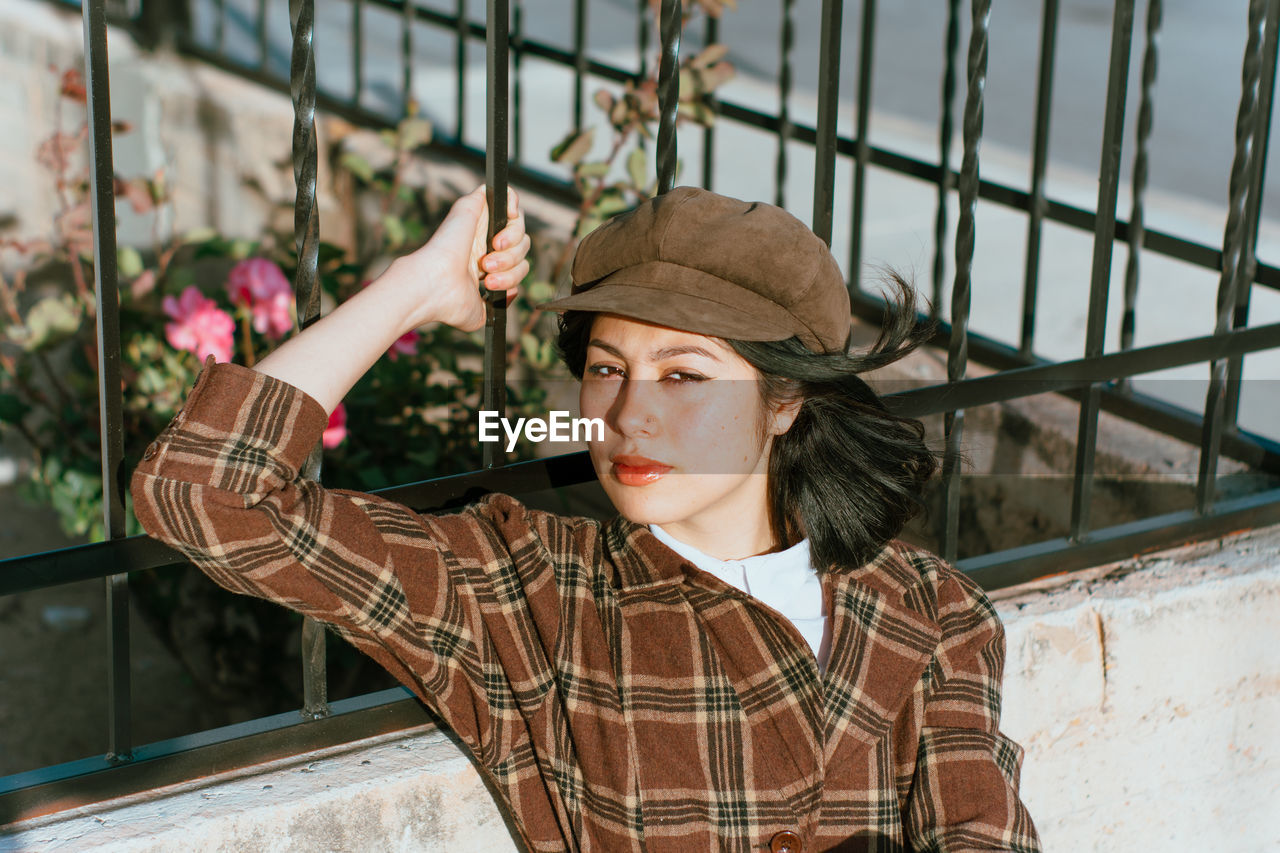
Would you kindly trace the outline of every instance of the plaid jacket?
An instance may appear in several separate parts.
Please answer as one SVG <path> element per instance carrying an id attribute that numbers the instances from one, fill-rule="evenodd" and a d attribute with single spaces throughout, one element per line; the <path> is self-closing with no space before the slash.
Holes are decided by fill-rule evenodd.
<path id="1" fill-rule="evenodd" d="M 325 489 L 297 474 L 327 422 L 321 406 L 294 387 L 237 366 L 206 367 L 179 416 L 147 450 L 133 480 L 134 509 L 150 535 L 177 547 L 213 579 L 231 590 L 270 599 L 322 620 L 388 669 L 449 722 L 504 797 L 533 850 L 629 851 L 778 850 L 1040 850 L 1035 829 L 1017 794 L 1021 749 L 997 731 L 1004 633 L 992 607 L 973 582 L 928 554 L 893 542 L 868 565 L 830 571 L 823 581 L 833 625 L 831 657 L 824 675 L 795 627 L 768 607 L 687 563 L 655 539 L 646 527 L 620 519 L 607 523 L 534 511 L 507 496 L 493 495 L 454 515 L 426 516 L 366 494 Z"/>

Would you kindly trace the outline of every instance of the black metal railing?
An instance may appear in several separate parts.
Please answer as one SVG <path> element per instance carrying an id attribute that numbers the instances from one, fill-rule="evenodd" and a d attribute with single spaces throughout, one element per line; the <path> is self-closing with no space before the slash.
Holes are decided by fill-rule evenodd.
<path id="1" fill-rule="evenodd" d="M 774 114 L 721 98 L 716 105 L 719 121 L 768 132 L 777 138 L 776 198 L 785 201 L 789 145 L 812 146 L 814 156 L 812 226 L 829 243 L 836 228 L 836 165 L 842 158 L 852 165 L 854 184 L 850 215 L 851 291 L 856 314 L 876 320 L 883 304 L 858 286 L 869 172 L 882 169 L 936 186 L 932 275 L 933 306 L 949 299 L 949 322 L 939 324 L 938 342 L 947 349 L 947 381 L 889 396 L 889 404 L 907 415 L 943 414 L 946 438 L 941 551 L 955 559 L 965 410 L 1051 391 L 1079 400 L 1070 528 L 1066 536 L 957 560 L 988 589 L 1127 556 L 1140 551 L 1280 520 L 1280 489 L 1222 500 L 1215 485 L 1223 455 L 1270 473 L 1280 473 L 1280 445 L 1237 426 L 1243 356 L 1280 346 L 1280 324 L 1248 325 L 1252 288 L 1280 289 L 1280 269 L 1257 258 L 1257 248 L 1280 28 L 1280 0 L 1250 0 L 1224 243 L 1219 247 L 1149 227 L 1143 217 L 1163 3 L 1148 0 L 1130 215 L 1126 222 L 1117 213 L 1136 0 L 1115 0 L 1096 206 L 1084 209 L 1049 197 L 1045 183 L 1060 2 L 1043 0 L 1029 191 L 982 177 L 980 166 L 992 3 L 970 0 L 962 112 L 955 112 L 963 13 L 959 0 L 938 9 L 947 16 L 937 159 L 933 162 L 870 143 L 877 0 L 861 3 L 855 137 L 837 133 L 843 2 L 823 0 L 820 14 L 816 116 L 804 122 L 788 99 L 796 60 L 793 0 L 781 0 L 780 108 Z M 573 4 L 571 51 L 530 38 L 522 30 L 524 3 L 488 0 L 488 22 L 470 20 L 463 0 L 450 13 L 399 0 L 351 0 L 351 82 L 345 94 L 316 86 L 312 0 L 292 0 L 293 48 L 288 76 L 271 65 L 265 0 L 255 5 L 256 61 L 238 61 L 226 50 L 226 2 L 214 0 L 212 33 L 196 38 L 183 4 L 143 3 L 139 15 L 156 41 L 169 41 L 187 53 L 292 94 L 297 118 L 294 134 L 299 315 L 305 324 L 316 312 L 315 109 L 326 109 L 370 124 L 394 120 L 413 100 L 414 27 L 431 27 L 453 36 L 456 113 L 453 138 L 435 143 L 465 161 L 486 160 L 492 212 L 503 214 L 507 178 L 567 198 L 572 187 L 523 159 L 522 68 L 533 57 L 571 71 L 573 122 L 581 126 L 584 88 L 590 78 L 622 82 L 645 74 L 651 32 L 646 0 L 638 1 L 639 68 L 618 67 L 589 57 L 586 0 Z M 180 563 L 179 555 L 145 537 L 123 538 L 118 493 L 112 493 L 107 510 L 108 542 L 0 562 L 0 596 L 88 578 L 106 578 L 112 603 L 110 752 L 104 756 L 0 779 L 0 822 L 136 788 L 317 746 L 338 739 L 421 723 L 423 714 L 402 690 L 328 705 L 324 697 L 323 643 L 308 629 L 306 711 L 135 749 L 129 739 L 127 573 Z M 1200 460 L 1193 508 L 1097 529 L 1091 519 L 1099 416 L 1104 409 L 1199 446 Z M 105 24 L 102 0 L 91 0 L 83 8 L 94 163 L 95 243 L 103 414 L 104 483 L 121 484 L 118 351 Z M 1054 362 L 1037 355 L 1035 321 L 1043 230 L 1050 222 L 1094 234 L 1084 357 Z M 1019 211 L 1028 217 L 1018 346 L 975 333 L 968 322 L 980 201 Z M 1213 333 L 1152 346 L 1135 346 L 1133 335 L 1142 251 L 1166 256 L 1219 274 Z M 587 481 L 593 474 L 583 454 L 503 467 L 492 457 L 480 472 L 394 488 L 384 493 L 420 510 L 444 507 L 494 489 L 520 494 Z M 366 107 L 362 15 L 374 6 L 399 14 L 401 89 L 394 116 Z M 662 190 L 674 182 L 681 10 L 679 0 L 663 0 L 659 15 L 661 119 L 657 137 L 657 173 Z M 1130 377 L 1196 363 L 1208 367 L 1211 379 L 1203 411 L 1189 411 L 1135 391 Z M 483 150 L 468 144 L 465 124 L 467 47 L 485 39 L 488 59 L 487 142 Z M 1107 297 L 1116 242 L 1128 243 L 1120 350 L 1106 353 Z M 498 409 L 505 384 L 501 358 L 489 358 L 485 382 L 486 405 Z M 702 183 L 713 184 L 716 130 L 706 129 L 702 141 Z M 492 304 L 485 331 L 490 356 L 503 338 L 501 305 Z M 156 30 L 156 5 L 184 7 L 176 30 Z M 948 206 L 960 202 L 955 242 L 947 247 Z M 951 148 L 958 123 L 963 151 L 958 171 L 951 166 Z M 995 368 L 994 375 L 968 378 L 970 360 Z M 955 253 L 948 293 L 945 252 Z M 708 20 L 706 38 L 716 37 L 715 21 Z"/>

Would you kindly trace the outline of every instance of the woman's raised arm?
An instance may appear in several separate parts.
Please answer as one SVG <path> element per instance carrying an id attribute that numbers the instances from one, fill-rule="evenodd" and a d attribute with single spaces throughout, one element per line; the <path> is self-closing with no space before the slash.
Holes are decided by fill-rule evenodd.
<path id="1" fill-rule="evenodd" d="M 494 237 L 495 251 L 485 254 L 488 213 L 483 186 L 458 200 L 426 246 L 393 262 L 383 275 L 342 305 L 260 361 L 254 369 L 300 388 L 332 413 L 351 387 L 400 336 L 425 323 L 442 322 L 468 332 L 481 328 L 486 314 L 479 288 L 507 291 L 509 302 L 528 269 L 529 240 L 515 191 L 509 193 L 508 225 Z"/>

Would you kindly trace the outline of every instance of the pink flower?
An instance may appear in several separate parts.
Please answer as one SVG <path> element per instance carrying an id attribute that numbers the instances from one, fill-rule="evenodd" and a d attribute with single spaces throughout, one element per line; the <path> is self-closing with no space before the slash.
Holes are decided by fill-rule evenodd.
<path id="1" fill-rule="evenodd" d="M 255 330 L 273 339 L 280 339 L 293 328 L 292 308 L 294 300 L 291 286 L 278 266 L 265 258 L 250 258 L 236 264 L 230 271 L 226 285 L 228 294 L 233 304 L 249 308 L 252 314 L 252 323 Z"/>
<path id="2" fill-rule="evenodd" d="M 235 322 L 228 313 L 218 308 L 215 301 L 205 297 L 195 286 L 188 286 L 177 300 L 172 296 L 166 296 L 163 301 L 163 311 L 176 322 L 166 324 L 165 330 L 167 342 L 176 349 L 193 352 L 203 360 L 212 354 L 218 362 L 229 362 L 232 354 Z"/>
<path id="3" fill-rule="evenodd" d="M 393 362 L 401 355 L 413 355 L 417 353 L 417 344 L 419 336 L 419 332 L 415 329 L 408 332 L 396 340 L 387 351 L 389 357 Z"/>
<path id="4" fill-rule="evenodd" d="M 322 444 L 325 449 L 332 449 L 340 445 L 347 435 L 346 423 L 347 416 L 344 404 L 339 403 L 329 417 L 327 426 L 322 435 Z"/>

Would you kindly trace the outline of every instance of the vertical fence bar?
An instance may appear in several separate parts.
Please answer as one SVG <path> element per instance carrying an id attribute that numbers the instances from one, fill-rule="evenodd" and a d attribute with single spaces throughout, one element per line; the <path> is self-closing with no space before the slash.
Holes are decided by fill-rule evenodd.
<path id="1" fill-rule="evenodd" d="M 352 103 L 358 107 L 362 102 L 364 90 L 364 75 L 363 58 L 364 50 L 363 27 L 363 12 L 364 4 L 363 0 L 353 0 L 351 10 L 352 20 L 352 49 L 351 53 L 353 90 Z"/>
<path id="2" fill-rule="evenodd" d="M 267 22 L 267 0 L 257 0 L 256 9 L 255 25 L 259 60 L 258 65 L 261 72 L 267 72 L 269 61 L 269 46 Z"/>
<path id="3" fill-rule="evenodd" d="M 701 180 L 702 187 L 709 190 L 712 188 L 713 180 L 715 137 L 715 123 L 703 127 L 702 133 Z M 707 47 L 718 42 L 719 35 L 719 19 L 708 12 L 705 24 L 704 43 Z M 709 92 L 706 97 L 706 107 L 713 115 L 718 114 L 717 99 L 714 92 Z"/>
<path id="4" fill-rule="evenodd" d="M 486 0 L 486 182 L 489 217 L 487 242 L 489 250 L 493 250 L 493 238 L 507 225 L 508 189 L 509 26 L 510 22 L 509 0 Z M 482 408 L 505 416 L 506 377 L 506 295 L 504 291 L 493 292 L 485 290 L 486 316 L 484 338 L 485 360 Z M 483 449 L 483 464 L 487 469 L 502 464 L 503 452 L 498 443 L 489 441 Z"/>
<path id="5" fill-rule="evenodd" d="M 837 134 L 839 78 L 842 14 L 843 0 L 823 0 L 821 11 L 814 183 L 814 204 L 811 229 L 830 246 L 833 227 L 834 201 L 834 180 Z"/>
<path id="6" fill-rule="evenodd" d="M 638 4 L 637 31 L 637 49 L 639 57 L 638 79 L 644 80 L 649 74 L 648 57 L 650 38 L 650 28 L 651 0 L 637 0 Z"/>
<path id="7" fill-rule="evenodd" d="M 1262 60 L 1261 51 L 1266 0 L 1250 0 L 1248 11 L 1248 32 L 1242 68 L 1242 93 L 1238 108 L 1235 137 L 1235 150 L 1229 182 L 1227 221 L 1225 229 L 1222 266 L 1218 290 L 1214 334 L 1221 335 L 1228 331 L 1238 300 L 1238 288 L 1242 286 L 1240 275 L 1241 252 L 1246 239 L 1246 207 L 1253 161 L 1256 154 L 1257 119 Z M 1209 388 L 1206 397 L 1196 494 L 1196 510 L 1203 514 L 1210 511 L 1216 491 L 1216 472 L 1225 415 L 1225 387 L 1227 376 L 1226 360 L 1217 360 L 1211 363 Z"/>
<path id="8" fill-rule="evenodd" d="M 679 95 L 679 57 L 681 30 L 683 13 L 681 0 L 661 0 L 660 38 L 662 45 L 659 68 L 658 92 L 659 102 L 659 122 L 656 141 L 658 185 L 658 193 L 664 193 L 673 188 L 677 164 L 676 124 Z"/>
<path id="9" fill-rule="evenodd" d="M 464 143 L 466 98 L 466 78 L 468 25 L 467 16 L 467 0 L 457 0 L 456 9 L 455 50 L 455 98 L 457 113 L 455 131 L 458 144 Z"/>
<path id="10" fill-rule="evenodd" d="M 1134 0 L 1117 0 L 1114 8 L 1107 97 L 1099 172 L 1099 185 L 1085 349 L 1085 357 L 1098 357 L 1104 351 L 1106 315 L 1112 264 L 1125 109 L 1134 12 Z M 1077 541 L 1088 532 L 1100 401 L 1100 386 L 1090 385 L 1082 396 L 1079 417 L 1073 488 L 1070 537 Z"/>
<path id="11" fill-rule="evenodd" d="M 1242 247 L 1237 298 L 1232 323 L 1232 328 L 1241 328 L 1247 325 L 1252 287 L 1257 271 L 1257 245 L 1264 192 L 1266 167 L 1269 152 L 1270 130 L 1274 106 L 1274 92 L 1276 79 L 1278 44 L 1280 40 L 1280 0 L 1269 0 L 1267 8 L 1266 38 L 1263 50 L 1264 71 L 1259 97 L 1258 122 L 1256 130 L 1256 152 L 1253 165 L 1247 210 L 1246 239 Z M 1234 429 L 1238 419 L 1242 386 L 1243 356 L 1235 356 L 1228 361 L 1224 411 L 1225 429 Z"/>
<path id="12" fill-rule="evenodd" d="M 90 154 L 92 166 L 90 193 L 93 215 L 93 253 L 95 282 L 101 464 L 104 504 L 104 529 L 109 540 L 125 537 L 125 518 L 121 474 L 123 443 L 119 305 L 113 156 L 106 15 L 103 0 L 86 0 L 82 6 Z M 108 758 L 117 762 L 131 759 L 131 706 L 129 597 L 128 574 L 116 574 L 105 578 L 108 644 Z"/>
<path id="13" fill-rule="evenodd" d="M 785 208 L 786 198 L 785 184 L 787 175 L 788 155 L 787 147 L 791 136 L 792 126 L 789 109 L 792 80 L 792 68 L 791 63 L 794 44 L 794 27 L 793 14 L 794 0 L 782 0 L 781 8 L 780 61 L 778 82 L 779 98 L 779 108 L 777 138 L 777 151 L 775 165 L 775 205 Z"/>
<path id="14" fill-rule="evenodd" d="M 215 20 L 214 25 L 214 39 L 217 50 L 219 54 L 225 54 L 225 36 L 226 4 L 225 0 L 214 0 L 213 4 Z"/>
<path id="15" fill-rule="evenodd" d="M 416 112 L 416 106 L 414 102 L 412 76 L 414 5 L 413 0 L 404 0 L 400 24 L 401 28 L 400 48 L 402 97 L 401 116 L 406 117 Z"/>
<path id="16" fill-rule="evenodd" d="M 584 117 L 584 93 L 587 65 L 586 45 L 587 33 L 587 7 L 586 0 L 574 0 L 573 46 L 574 58 L 574 93 L 573 102 L 574 130 L 582 130 Z"/>
<path id="17" fill-rule="evenodd" d="M 1129 245 L 1124 284 L 1124 297 L 1120 333 L 1120 349 L 1125 350 L 1133 348 L 1136 324 L 1136 303 L 1140 276 L 1141 254 L 1145 240 L 1145 195 L 1149 174 L 1149 140 L 1153 124 L 1154 92 L 1158 69 L 1158 46 L 1162 17 L 1163 0 L 1148 0 L 1146 20 L 1146 39 L 1143 62 L 1132 183 L 1132 204 L 1129 222 Z M 1118 382 L 1121 387 L 1128 387 L 1128 379 Z"/>
<path id="18" fill-rule="evenodd" d="M 289 0 L 292 37 L 290 72 L 290 88 L 294 111 L 292 154 L 296 188 L 294 215 L 295 243 L 297 258 L 294 287 L 299 328 L 305 328 L 320 317 L 320 291 L 318 275 L 318 209 L 316 205 L 316 186 L 318 151 L 315 127 L 316 77 L 313 40 L 314 30 L 314 0 Z M 318 718 L 328 716 L 325 639 L 323 626 L 309 618 L 304 620 L 302 637 L 304 717 Z M 301 474 L 310 479 L 319 479 L 321 463 L 321 448 L 318 444 L 312 451 Z"/>
<path id="19" fill-rule="evenodd" d="M 944 45 L 945 63 L 942 86 L 939 140 L 938 205 L 935 218 L 932 278 L 931 316 L 937 319 L 941 308 L 945 275 L 946 241 L 948 222 L 948 200 L 953 181 L 951 162 L 951 151 L 954 134 L 954 104 L 957 81 L 956 69 L 958 58 L 960 28 L 959 23 L 960 0 L 948 0 L 948 18 Z"/>
<path id="20" fill-rule="evenodd" d="M 955 248 L 956 270 L 951 302 L 951 335 L 949 343 L 947 367 L 949 382 L 962 381 L 967 369 L 969 312 L 971 300 L 971 278 L 976 236 L 976 218 L 979 178 L 979 155 L 983 132 L 990 15 L 990 0 L 973 0 L 971 7 L 971 26 L 967 66 L 967 87 L 963 117 L 963 152 L 959 180 L 959 213 Z M 964 410 L 955 410 L 944 414 L 945 447 L 942 473 L 945 508 L 942 548 L 944 559 L 953 562 L 957 559 L 961 452 L 964 423 Z"/>
<path id="21" fill-rule="evenodd" d="M 1050 134 L 1054 71 L 1059 13 L 1059 0 L 1045 0 L 1043 8 L 1031 179 L 1028 228 L 1019 352 L 1025 358 L 1030 360 L 1034 351 L 1036 317 L 1043 223 L 1047 208 L 1045 182 Z"/>
<path id="22" fill-rule="evenodd" d="M 523 24 L 524 18 L 524 0 L 515 0 L 512 10 L 511 51 L 514 78 L 512 82 L 512 90 L 513 106 L 511 119 L 513 127 L 512 140 L 513 146 L 511 162 L 517 165 L 523 163 L 523 102 L 522 65 L 524 46 Z"/>
<path id="23" fill-rule="evenodd" d="M 852 290 L 860 289 L 863 228 L 866 187 L 866 171 L 869 158 L 869 121 L 873 90 L 874 56 L 876 21 L 876 0 L 863 0 L 863 11 L 859 57 L 859 77 L 856 122 L 855 170 L 853 191 L 849 275 L 849 283 Z"/>

